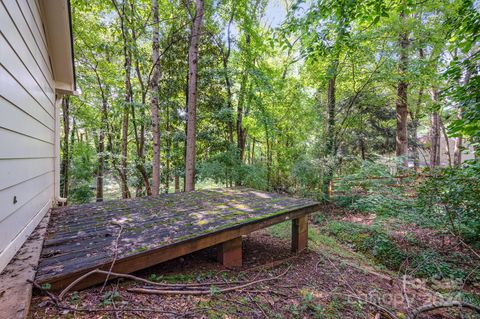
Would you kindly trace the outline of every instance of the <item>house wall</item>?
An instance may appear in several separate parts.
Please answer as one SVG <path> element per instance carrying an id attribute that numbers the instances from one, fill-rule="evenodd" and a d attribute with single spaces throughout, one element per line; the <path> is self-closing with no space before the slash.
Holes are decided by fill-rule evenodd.
<path id="1" fill-rule="evenodd" d="M 56 101 L 53 76 L 44 29 L 42 23 L 38 0 L 2 0 L 0 4 L 0 271 L 5 267 L 51 206 L 54 196 L 55 134 Z"/>

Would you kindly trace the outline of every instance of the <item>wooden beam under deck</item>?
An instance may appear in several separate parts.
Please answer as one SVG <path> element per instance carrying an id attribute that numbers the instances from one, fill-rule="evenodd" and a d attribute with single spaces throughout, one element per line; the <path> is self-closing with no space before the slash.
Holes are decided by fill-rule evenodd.
<path id="1" fill-rule="evenodd" d="M 256 218 L 248 218 L 243 221 L 240 219 L 237 223 L 224 225 L 210 231 L 204 231 L 200 234 L 194 234 L 189 238 L 168 244 L 164 244 L 132 254 L 127 256 L 120 254 L 114 264 L 112 271 L 118 273 L 130 273 L 209 247 L 220 245 L 219 253 L 221 261 L 227 266 L 241 266 L 241 236 L 292 219 L 293 234 L 292 249 L 298 251 L 306 247 L 306 231 L 307 215 L 319 210 L 319 204 L 308 200 L 282 197 L 276 194 L 267 193 L 246 189 L 234 189 L 236 205 L 240 207 L 245 207 L 241 200 L 243 192 L 256 200 L 258 195 L 261 201 L 265 204 L 264 208 L 267 213 L 263 214 L 256 211 Z M 48 245 L 43 249 L 52 255 L 44 255 L 36 278 L 39 283 L 49 283 L 54 291 L 62 289 L 82 275 L 94 269 L 108 270 L 112 262 L 112 257 L 107 250 L 103 252 L 106 256 L 99 254 L 98 258 L 82 259 L 76 256 L 84 265 L 70 270 L 61 264 L 72 264 L 71 260 L 63 258 L 62 252 L 53 255 Z M 105 275 L 94 274 L 80 282 L 74 289 L 82 289 L 105 281 Z M 88 228 L 76 227 L 71 228 L 79 233 L 78 240 L 85 240 L 82 236 L 92 224 L 83 220 L 77 214 L 76 222 Z M 61 238 L 50 238 L 50 244 L 59 244 L 69 248 L 76 247 L 74 239 L 69 239 L 70 242 L 62 242 Z M 102 243 L 104 238 L 91 237 L 91 246 L 96 247 Z M 284 204 L 275 206 L 278 211 L 267 208 L 271 204 L 280 202 Z M 107 236 L 109 244 L 115 239 L 115 234 Z M 150 238 L 148 234 L 140 231 L 138 236 Z M 53 229 L 65 229 L 57 225 L 53 225 Z M 192 207 L 192 211 L 199 212 L 196 208 Z M 111 213 L 108 218 L 116 218 Z M 121 234 L 119 244 L 123 244 Z M 61 223 L 61 219 L 57 219 L 56 223 Z M 55 263 L 55 258 L 61 261 Z M 187 193 L 183 196 L 192 196 Z M 223 195 L 225 190 L 221 190 Z M 224 215 L 218 215 L 219 218 Z"/>

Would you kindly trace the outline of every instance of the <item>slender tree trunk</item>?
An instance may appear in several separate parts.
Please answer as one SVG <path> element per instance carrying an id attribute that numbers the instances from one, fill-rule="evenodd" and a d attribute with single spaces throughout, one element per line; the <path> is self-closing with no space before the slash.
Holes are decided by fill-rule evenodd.
<path id="1" fill-rule="evenodd" d="M 101 125 L 99 134 L 98 149 L 98 165 L 97 170 L 96 193 L 96 201 L 99 202 L 103 201 L 104 175 L 105 150 L 105 132 L 107 128 L 108 122 L 107 124 L 108 118 L 108 103 L 105 97 L 102 100 L 101 117 Z"/>
<path id="2" fill-rule="evenodd" d="M 418 137 L 419 117 L 422 99 L 424 90 L 422 85 L 419 90 L 417 104 L 415 110 L 409 112 L 412 122 L 412 138 L 414 142 L 412 146 L 412 154 L 414 166 L 415 171 L 418 171 L 419 167 L 419 149 L 418 144 L 419 146 Z"/>
<path id="3" fill-rule="evenodd" d="M 64 132 L 63 139 L 63 156 L 62 160 L 61 169 L 63 180 L 62 194 L 61 195 L 62 197 L 67 198 L 69 193 L 69 164 L 70 154 L 69 143 L 70 133 L 69 110 L 69 97 L 65 95 L 62 101 L 63 125 Z"/>
<path id="4" fill-rule="evenodd" d="M 235 1 L 232 9 L 229 21 L 227 27 L 227 50 L 225 54 L 223 54 L 224 49 L 220 46 L 223 56 L 223 63 L 225 83 L 227 91 L 227 106 L 228 110 L 233 111 L 232 100 L 232 82 L 230 77 L 228 68 L 229 60 L 231 53 L 231 25 L 232 25 L 235 13 Z M 233 120 L 231 115 L 228 120 L 228 138 L 230 143 L 233 144 Z"/>
<path id="5" fill-rule="evenodd" d="M 249 63 L 248 61 L 243 73 L 241 82 L 237 108 L 237 118 L 236 122 L 237 140 L 237 147 L 239 151 L 240 163 L 244 161 L 245 148 L 246 134 L 245 130 L 243 127 L 243 121 L 244 111 L 245 97 L 247 89 L 248 75 Z M 246 41 L 247 51 L 250 44 L 250 35 L 246 34 Z"/>
<path id="6" fill-rule="evenodd" d="M 152 56 L 153 70 L 151 82 L 151 92 L 152 96 L 151 101 L 151 119 L 152 123 L 153 145 L 152 175 L 152 191 L 153 195 L 157 195 L 159 193 L 160 179 L 160 142 L 158 98 L 158 90 L 161 73 L 159 57 L 159 17 L 157 0 L 152 0 L 153 30 Z"/>
<path id="7" fill-rule="evenodd" d="M 439 114 L 436 110 L 430 114 L 431 125 L 431 129 L 430 136 L 431 140 L 430 159 L 430 167 L 436 167 L 440 165 L 440 121 Z M 436 103 L 438 102 L 438 92 L 434 87 L 431 91 L 431 97 L 433 102 Z"/>
<path id="8" fill-rule="evenodd" d="M 165 192 L 168 193 L 169 191 L 171 175 L 171 165 L 172 159 L 171 160 L 172 149 L 171 151 L 172 145 L 171 135 L 170 114 L 170 109 L 168 103 L 166 106 L 166 149 L 166 159 L 165 180 Z"/>
<path id="9" fill-rule="evenodd" d="M 462 136 L 458 136 L 455 140 L 454 149 L 454 158 L 453 162 L 454 166 L 460 166 L 462 162 L 462 152 L 463 138 Z M 469 71 L 467 71 L 467 72 L 464 79 L 464 85 L 468 85 L 471 75 Z M 460 106 L 458 104 L 457 109 L 457 119 L 462 119 L 462 110 Z"/>
<path id="10" fill-rule="evenodd" d="M 460 136 L 459 136 L 455 138 L 454 147 L 454 166 L 460 166 L 460 165 L 462 162 L 462 150 L 463 138 Z"/>
<path id="11" fill-rule="evenodd" d="M 335 129 L 336 123 L 335 119 L 336 113 L 335 107 L 336 103 L 336 73 L 338 64 L 338 60 L 335 60 L 330 68 L 332 76 L 328 81 L 327 96 L 327 118 L 326 141 L 325 155 L 328 162 L 325 166 L 324 176 L 323 181 L 323 193 L 328 200 L 328 192 L 331 181 L 333 179 L 336 156 Z"/>
<path id="12" fill-rule="evenodd" d="M 123 40 L 124 67 L 125 73 L 124 83 L 125 85 L 125 92 L 122 122 L 121 158 L 120 165 L 120 174 L 122 198 L 132 198 L 128 186 L 127 167 L 128 153 L 128 137 L 129 115 L 129 107 L 132 103 L 132 98 L 133 92 L 131 82 L 131 53 L 129 48 L 127 27 L 125 25 L 125 4 L 122 4 L 122 9 L 121 12 L 115 0 L 113 1 L 120 18 L 122 36 Z"/>
<path id="13" fill-rule="evenodd" d="M 452 160 L 450 150 L 450 143 L 446 129 L 444 124 L 441 118 L 440 117 L 439 122 L 445 141 L 445 153 L 447 156 L 449 167 L 453 166 L 452 165 Z"/>
<path id="14" fill-rule="evenodd" d="M 178 175 L 176 173 L 174 177 L 174 181 L 175 193 L 181 192 L 180 191 L 180 179 Z"/>
<path id="15" fill-rule="evenodd" d="M 421 105 L 423 99 L 424 91 L 424 87 L 422 83 L 418 92 L 418 97 L 415 109 L 410 111 L 409 112 L 412 123 L 412 131 L 411 135 L 413 140 L 412 151 L 413 162 L 415 171 L 419 171 L 419 162 L 420 164 L 419 154 L 418 128 L 420 124 L 419 120 Z M 424 58 L 424 52 L 423 48 L 419 48 L 419 55 L 421 62 Z"/>
<path id="16" fill-rule="evenodd" d="M 397 86 L 396 117 L 396 157 L 404 157 L 403 164 L 404 168 L 408 167 L 408 149 L 407 126 L 408 109 L 407 98 L 408 84 L 406 81 L 406 77 L 408 61 L 408 55 L 407 50 L 409 45 L 408 32 L 405 30 L 400 33 L 399 38 L 400 54 L 398 67 L 399 71 L 400 79 Z M 405 13 L 402 11 L 400 15 L 401 22 L 405 25 L 405 19 L 406 21 Z"/>
<path id="17" fill-rule="evenodd" d="M 360 138 L 359 141 L 359 145 L 361 153 L 361 157 L 363 161 L 364 160 L 366 159 L 366 152 L 365 143 L 363 138 Z"/>
<path id="18" fill-rule="evenodd" d="M 198 49 L 204 10 L 204 0 L 196 0 L 196 11 L 192 26 L 189 50 L 188 55 L 189 72 L 188 83 L 188 102 L 187 125 L 186 151 L 185 172 L 185 191 L 193 191 L 195 188 L 195 179 L 196 145 L 196 118 L 197 96 L 197 79 L 198 57 Z"/>
<path id="19" fill-rule="evenodd" d="M 255 138 L 252 138 L 252 144 L 251 155 L 250 164 L 252 165 L 254 164 L 255 150 L 255 142 L 256 142 Z"/>

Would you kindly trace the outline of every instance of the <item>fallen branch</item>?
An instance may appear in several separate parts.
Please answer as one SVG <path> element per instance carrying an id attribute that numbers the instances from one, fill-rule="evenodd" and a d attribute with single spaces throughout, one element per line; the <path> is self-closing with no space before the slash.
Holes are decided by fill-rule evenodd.
<path id="1" fill-rule="evenodd" d="M 126 291 L 132 292 L 148 294 L 171 295 L 177 294 L 188 295 L 204 295 L 213 293 L 209 290 L 166 290 L 143 288 L 130 288 Z M 220 289 L 214 292 L 219 293 L 224 293 L 236 290 L 240 290 L 259 283 L 264 282 L 270 281 L 278 279 L 286 274 L 290 270 L 291 266 L 289 266 L 284 272 L 274 277 L 270 278 L 266 278 L 253 281 L 241 285 Z"/>
<path id="2" fill-rule="evenodd" d="M 111 264 L 107 275 L 100 291 L 100 293 L 102 293 L 109 279 L 110 275 L 111 274 L 118 255 L 118 242 L 122 233 L 123 229 L 123 225 L 121 224 L 120 223 L 120 228 L 117 236 L 114 242 L 114 257 Z"/>
<path id="3" fill-rule="evenodd" d="M 460 308 L 467 308 L 476 312 L 480 315 L 480 307 L 474 305 L 469 303 L 458 301 L 454 301 L 450 302 L 445 302 L 443 303 L 426 305 L 418 308 L 413 311 L 412 314 L 411 319 L 415 319 L 422 313 L 427 312 L 438 309 L 445 308 L 459 307 Z"/>
<path id="4" fill-rule="evenodd" d="M 256 306 L 261 312 L 262 313 L 264 317 L 268 319 L 269 317 L 266 313 L 264 309 L 255 301 L 249 293 L 247 293 L 247 294 L 249 298 Z"/>
<path id="5" fill-rule="evenodd" d="M 174 284 L 162 283 L 151 281 L 143 278 L 128 274 L 117 273 L 98 269 L 94 269 L 78 278 L 66 287 L 58 296 L 59 300 L 62 300 L 66 293 L 68 293 L 73 287 L 86 278 L 92 275 L 97 274 L 103 274 L 111 277 L 128 279 L 144 283 L 149 285 L 162 287 L 165 288 L 173 288 L 177 289 L 199 287 L 204 287 L 208 288 L 212 286 L 216 286 L 234 284 L 240 284 L 249 283 L 246 281 L 237 281 L 229 282 L 221 281 L 223 282 L 200 283 Z"/>
<path id="6" fill-rule="evenodd" d="M 169 314 L 175 315 L 178 317 L 186 317 L 193 316 L 195 312 L 181 313 L 173 311 L 151 308 L 88 308 L 76 308 L 62 304 L 61 300 L 57 296 L 43 288 L 35 281 L 28 280 L 35 288 L 39 290 L 43 293 L 49 298 L 53 305 L 59 309 L 68 311 L 77 312 L 85 312 L 89 313 L 100 312 L 114 313 L 123 312 L 147 312 Z M 201 311 L 205 309 L 197 309 Z"/>

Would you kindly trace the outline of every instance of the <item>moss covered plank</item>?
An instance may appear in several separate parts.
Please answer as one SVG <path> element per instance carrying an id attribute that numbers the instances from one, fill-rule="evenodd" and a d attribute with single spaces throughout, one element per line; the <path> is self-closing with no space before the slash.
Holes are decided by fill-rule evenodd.
<path id="1" fill-rule="evenodd" d="M 53 210 L 37 273 L 37 281 L 51 284 L 55 288 L 61 288 L 86 271 L 97 268 L 108 268 L 113 259 L 116 238 L 122 228 L 117 248 L 116 270 L 126 272 L 135 271 L 179 256 L 179 252 L 185 254 L 231 239 L 230 236 L 247 233 L 289 218 L 297 218 L 314 211 L 318 210 L 318 203 L 305 199 L 292 197 L 275 193 L 270 193 L 244 188 L 226 188 L 205 190 L 186 193 L 165 194 L 128 200 L 118 200 L 59 208 Z M 148 254 L 156 256 L 145 259 Z"/>

